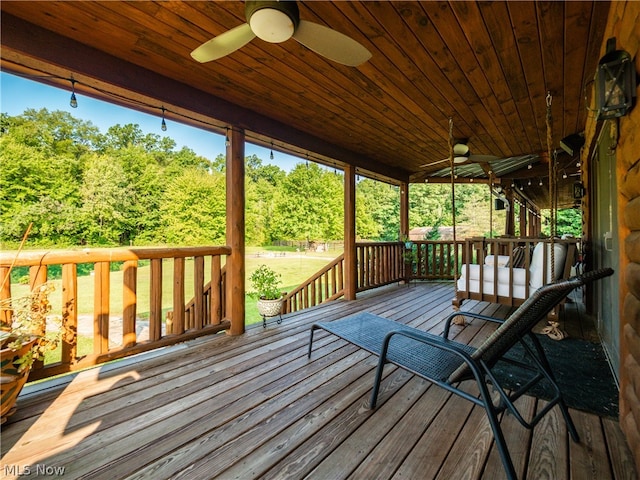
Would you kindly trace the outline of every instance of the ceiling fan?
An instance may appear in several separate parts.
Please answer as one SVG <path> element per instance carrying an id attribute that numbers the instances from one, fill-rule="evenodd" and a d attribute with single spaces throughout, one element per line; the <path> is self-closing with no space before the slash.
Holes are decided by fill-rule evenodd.
<path id="1" fill-rule="evenodd" d="M 313 51 L 324 57 L 341 64 L 349 66 L 357 66 L 365 62 L 371 57 L 371 53 L 361 44 L 349 37 L 335 30 L 313 22 L 301 20 L 297 3 L 293 1 L 263 1 L 247 0 L 245 6 L 245 16 L 248 22 L 238 26 L 206 42 L 191 52 L 191 56 L 197 61 L 203 63 L 218 59 L 230 54 L 247 44 L 256 37 L 271 43 L 280 43 L 292 38 Z"/>
<path id="2" fill-rule="evenodd" d="M 455 165 L 460 165 L 470 163 L 486 163 L 500 158 L 492 155 L 484 155 L 472 154 L 468 145 L 467 146 L 468 139 L 459 139 L 453 146 L 453 160 Z M 422 165 L 421 168 L 436 165 L 441 163 L 450 162 L 450 158 L 446 158 L 432 163 Z"/>

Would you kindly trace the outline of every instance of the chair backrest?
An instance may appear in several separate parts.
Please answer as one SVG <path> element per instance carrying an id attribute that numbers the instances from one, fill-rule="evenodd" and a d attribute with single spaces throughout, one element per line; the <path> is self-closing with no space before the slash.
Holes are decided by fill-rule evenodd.
<path id="1" fill-rule="evenodd" d="M 500 325 L 481 345 L 472 356 L 475 360 L 481 360 L 492 366 L 512 347 L 535 326 L 559 303 L 575 288 L 584 285 L 593 281 L 613 274 L 613 270 L 608 268 L 588 272 L 569 279 L 546 285 L 537 290 Z M 467 364 L 463 364 L 450 377 L 450 381 L 456 381 L 468 375 L 469 371 Z"/>

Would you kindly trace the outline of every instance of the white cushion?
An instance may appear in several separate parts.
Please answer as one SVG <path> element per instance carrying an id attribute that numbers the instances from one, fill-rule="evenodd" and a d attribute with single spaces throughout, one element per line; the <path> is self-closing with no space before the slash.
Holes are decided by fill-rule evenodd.
<path id="1" fill-rule="evenodd" d="M 497 257 L 498 267 L 504 267 L 508 264 L 510 257 L 507 255 L 498 255 Z M 487 255 L 485 258 L 485 265 L 494 265 L 495 260 L 496 256 L 492 255 Z"/>
<path id="2" fill-rule="evenodd" d="M 466 275 L 468 266 L 469 280 L 469 291 L 475 293 L 480 293 L 480 280 L 479 282 L 480 270 L 479 265 L 473 264 L 462 266 L 462 274 L 458 281 L 458 289 L 461 291 L 466 291 Z M 513 298 L 517 298 L 524 299 L 526 294 L 526 269 L 520 268 L 513 268 Z M 498 296 L 510 297 L 509 287 L 509 283 L 510 268 L 498 267 Z M 494 266 L 483 265 L 483 284 L 482 293 L 490 295 L 494 294 Z"/>
<path id="3" fill-rule="evenodd" d="M 546 279 L 543 280 L 544 272 L 544 251 L 543 242 L 538 242 L 533 252 L 530 265 L 530 288 L 536 289 L 547 283 L 551 283 L 551 244 L 547 243 L 546 262 Z M 554 279 L 556 280 L 562 277 L 565 262 L 566 252 L 566 245 L 562 244 L 554 243 Z"/>
<path id="4" fill-rule="evenodd" d="M 522 268 L 513 268 L 513 283 L 516 285 L 526 285 L 526 270 Z M 508 267 L 498 267 L 497 271 L 498 273 L 498 283 L 508 284 L 510 280 L 509 274 L 510 270 Z M 483 281 L 493 283 L 494 279 L 494 272 L 495 268 L 493 266 L 485 265 L 483 267 Z M 479 265 L 473 264 L 468 265 L 469 277 L 470 280 L 479 280 L 480 274 Z M 465 278 L 467 271 L 467 265 L 462 265 L 462 274 L 461 278 Z"/>
<path id="5" fill-rule="evenodd" d="M 509 284 L 498 284 L 498 295 L 504 297 L 523 299 L 526 299 L 526 287 L 523 285 L 513 285 L 513 291 L 510 297 Z M 483 282 L 482 294 L 493 295 L 494 293 L 494 286 L 493 282 Z M 473 293 L 480 293 L 479 286 L 480 282 L 477 280 L 469 280 L 469 291 Z M 459 291 L 466 291 L 466 281 L 462 279 L 459 279 L 458 286 Z"/>

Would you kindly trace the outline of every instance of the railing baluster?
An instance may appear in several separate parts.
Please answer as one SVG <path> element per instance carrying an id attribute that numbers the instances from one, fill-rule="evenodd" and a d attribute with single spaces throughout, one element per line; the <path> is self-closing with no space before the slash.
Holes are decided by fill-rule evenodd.
<path id="1" fill-rule="evenodd" d="M 123 336 L 122 343 L 123 347 L 130 347 L 136 345 L 136 324 L 137 302 L 137 274 L 138 262 L 129 260 L 124 263 L 123 282 Z"/>
<path id="2" fill-rule="evenodd" d="M 194 304 L 195 304 L 193 320 L 193 325 L 189 325 L 189 328 L 202 329 L 204 322 L 204 256 L 196 256 L 194 259 Z"/>
<path id="3" fill-rule="evenodd" d="M 158 258 L 151 259 L 150 272 L 150 305 L 149 328 L 149 341 L 158 341 L 162 335 L 162 323 L 163 319 L 162 302 L 162 291 L 163 287 L 162 280 L 162 259 Z"/>
<path id="4" fill-rule="evenodd" d="M 76 362 L 77 354 L 78 321 L 77 302 L 77 264 L 71 263 L 62 265 L 62 326 L 61 349 L 61 361 L 63 365 L 71 366 Z"/>
<path id="5" fill-rule="evenodd" d="M 212 325 L 219 325 L 222 318 L 222 310 L 221 293 L 220 288 L 222 275 L 221 272 L 221 261 L 220 256 L 214 256 L 211 260 L 211 292 L 209 296 L 209 304 L 210 308 L 209 317 L 210 315 L 209 322 Z"/>
<path id="6" fill-rule="evenodd" d="M 109 327 L 110 305 L 110 262 L 97 262 L 94 267 L 94 354 L 97 355 L 108 352 L 109 346 Z"/>
<path id="7" fill-rule="evenodd" d="M 174 258 L 174 265 L 173 288 L 173 315 L 172 334 L 180 334 L 184 333 L 185 329 L 185 262 L 184 258 Z"/>

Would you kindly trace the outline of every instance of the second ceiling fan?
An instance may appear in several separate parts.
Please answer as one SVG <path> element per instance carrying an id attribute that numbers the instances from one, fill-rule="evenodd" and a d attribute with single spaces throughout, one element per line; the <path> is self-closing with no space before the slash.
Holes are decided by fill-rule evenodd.
<path id="1" fill-rule="evenodd" d="M 206 42 L 191 52 L 191 56 L 196 60 L 202 63 L 215 60 L 230 54 L 244 46 L 256 37 L 271 43 L 280 43 L 292 38 L 311 50 L 328 59 L 347 66 L 357 66 L 365 62 L 371 57 L 371 53 L 363 46 L 353 39 L 335 30 L 313 22 L 301 20 L 297 3 L 293 1 L 247 1 L 245 5 L 245 16 L 248 22 L 238 26 Z"/>
<path id="2" fill-rule="evenodd" d="M 453 159 L 454 165 L 461 165 L 471 163 L 486 163 L 500 158 L 492 155 L 484 155 L 472 154 L 468 144 L 467 146 L 468 139 L 461 139 L 456 141 L 453 147 Z M 436 165 L 441 163 L 450 162 L 450 158 L 446 158 L 429 164 L 422 165 L 422 167 Z"/>

